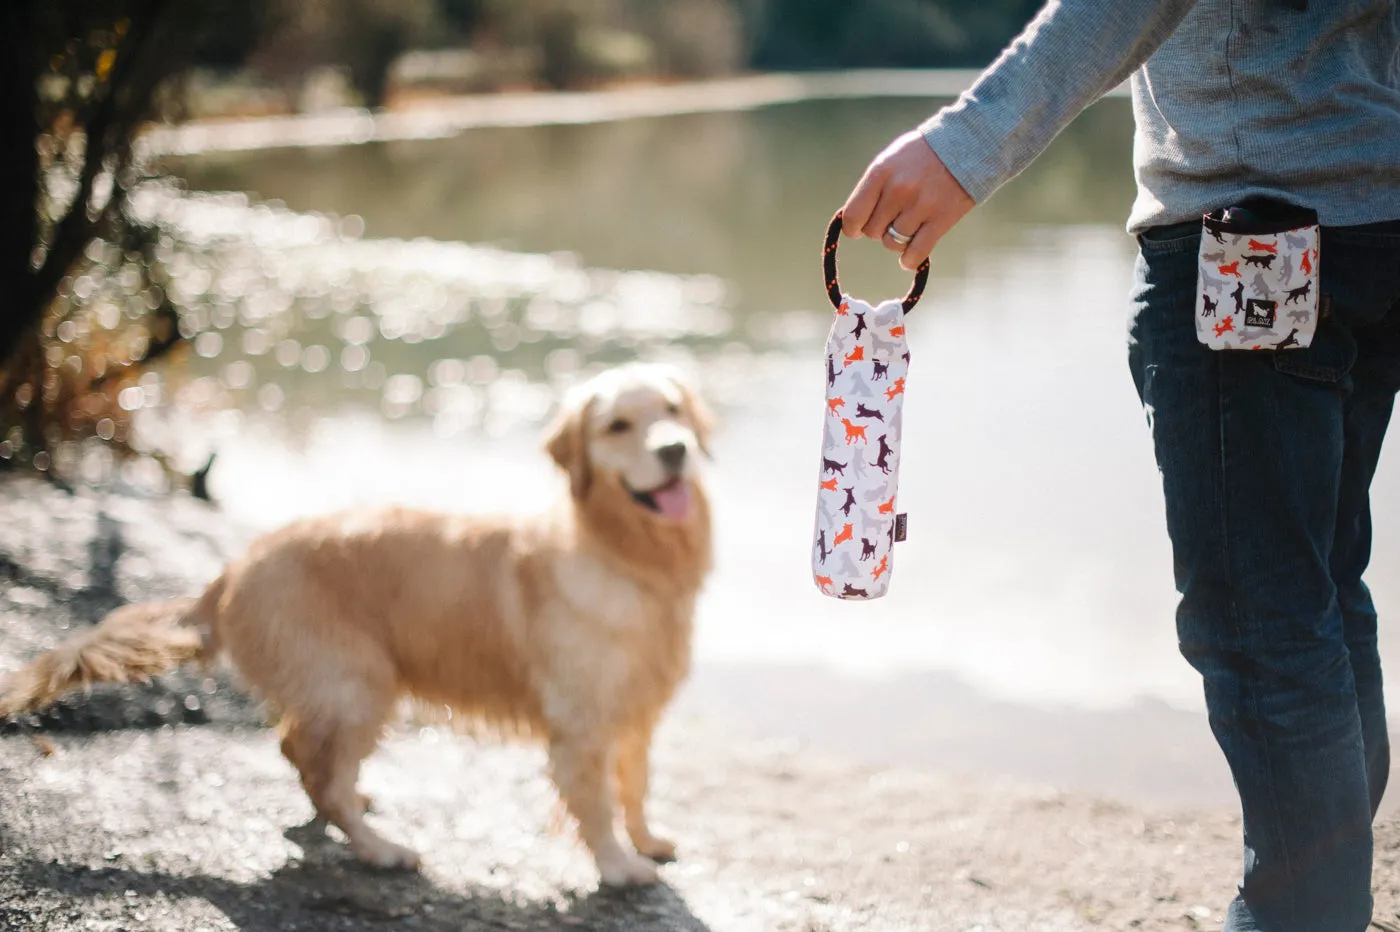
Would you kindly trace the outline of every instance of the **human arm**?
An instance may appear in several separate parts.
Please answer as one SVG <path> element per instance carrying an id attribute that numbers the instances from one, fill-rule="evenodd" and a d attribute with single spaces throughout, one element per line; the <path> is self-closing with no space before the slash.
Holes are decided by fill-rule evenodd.
<path id="1" fill-rule="evenodd" d="M 866 235 L 901 255 L 901 265 L 911 270 L 926 258 L 939 239 L 965 214 L 1034 161 L 1076 115 L 1128 78 L 1175 30 L 1197 0 L 1051 0 L 958 101 L 937 113 L 915 130 L 900 136 L 874 159 L 843 207 L 843 231 L 850 236 Z M 903 247 L 885 234 L 890 225 L 913 240 Z"/>

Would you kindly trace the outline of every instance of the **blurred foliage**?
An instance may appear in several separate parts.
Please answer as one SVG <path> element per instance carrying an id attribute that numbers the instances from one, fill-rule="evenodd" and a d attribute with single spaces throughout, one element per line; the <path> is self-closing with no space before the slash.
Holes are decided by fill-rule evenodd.
<path id="1" fill-rule="evenodd" d="M 1034 14 L 1040 0 L 986 0 L 973 6 L 952 0 L 264 0 L 261 14 L 245 11 L 226 24 L 220 44 L 206 55 L 207 64 L 225 67 L 249 50 L 252 72 L 276 83 L 295 82 L 324 67 L 343 71 L 360 104 L 381 106 L 406 75 L 395 75 L 395 62 L 409 50 L 420 53 L 415 70 L 418 86 L 435 84 L 447 92 L 478 91 L 520 86 L 575 87 L 634 77 L 703 77 L 754 69 L 814 69 L 860 67 L 964 67 L 985 65 Z M 420 55 L 432 50 L 443 54 L 436 60 Z"/>
<path id="2" fill-rule="evenodd" d="M 6 297 L 0 320 L 0 458 L 45 469 L 61 465 L 62 451 L 76 454 L 75 442 L 95 436 L 124 451 L 129 423 L 119 395 L 141 377 L 144 367 L 179 343 L 175 316 L 160 287 L 161 265 L 153 256 L 157 233 L 133 221 L 127 196 L 140 179 L 131 147 L 138 128 L 174 101 L 170 80 L 184 68 L 216 3 L 187 4 L 174 0 L 10 0 L 0 11 L 2 33 L 0 161 L 9 169 L 0 199 L 0 293 Z M 121 302 L 88 300 L 107 278 L 119 286 Z"/>

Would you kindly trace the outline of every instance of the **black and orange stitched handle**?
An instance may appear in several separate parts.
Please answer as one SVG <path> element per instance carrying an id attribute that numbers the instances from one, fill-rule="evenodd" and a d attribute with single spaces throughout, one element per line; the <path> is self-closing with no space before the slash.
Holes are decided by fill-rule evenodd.
<path id="1" fill-rule="evenodd" d="M 840 237 L 842 221 L 842 212 L 838 211 L 831 221 L 827 231 L 823 253 L 823 263 L 824 277 L 828 298 L 833 307 L 839 310 L 843 295 L 838 278 L 836 256 L 838 242 Z M 908 293 L 902 302 L 903 312 L 908 313 L 915 306 L 922 296 L 926 287 L 929 273 L 929 262 L 926 258 L 916 269 L 914 281 Z"/>

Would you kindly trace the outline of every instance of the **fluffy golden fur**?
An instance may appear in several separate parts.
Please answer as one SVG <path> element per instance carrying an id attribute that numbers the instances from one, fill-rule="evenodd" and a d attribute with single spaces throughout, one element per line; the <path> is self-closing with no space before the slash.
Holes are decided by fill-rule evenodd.
<path id="1" fill-rule="evenodd" d="M 568 396 L 548 436 L 547 451 L 569 476 L 569 491 L 555 509 L 533 516 L 446 515 L 396 508 L 354 511 L 300 521 L 261 538 L 196 599 L 128 606 L 12 675 L 0 697 L 0 716 L 39 708 L 78 686 L 150 675 L 182 662 L 227 656 L 250 686 L 280 713 L 283 750 L 320 815 L 344 831 L 356 856 L 381 867 L 415 867 L 418 854 L 383 838 L 367 824 L 356 784 L 361 761 L 373 751 L 400 698 L 449 706 L 461 716 L 502 731 L 532 735 L 547 744 L 552 777 L 607 885 L 654 882 L 657 862 L 674 856 L 674 844 L 653 834 L 644 813 L 652 732 L 663 709 L 688 670 L 694 601 L 710 566 L 710 511 L 694 465 L 708 437 L 708 416 L 697 397 L 669 370 L 633 364 L 604 372 Z M 631 847 L 619 840 L 614 823 L 619 801 Z"/>

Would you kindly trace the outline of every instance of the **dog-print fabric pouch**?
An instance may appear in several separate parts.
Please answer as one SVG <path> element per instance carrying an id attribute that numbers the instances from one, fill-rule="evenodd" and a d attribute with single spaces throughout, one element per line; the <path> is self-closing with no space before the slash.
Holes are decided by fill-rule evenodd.
<path id="1" fill-rule="evenodd" d="M 1255 200 L 1204 215 L 1200 250 L 1196 310 L 1196 328 L 1199 341 L 1214 350 L 1285 350 L 1309 347 L 1319 320 L 1319 229 L 1315 212 L 1277 201 Z"/>
<path id="2" fill-rule="evenodd" d="M 826 393 L 812 559 L 813 578 L 822 592 L 838 599 L 871 600 L 887 593 L 893 564 L 893 543 L 903 539 L 904 516 L 896 511 L 902 431 L 902 412 L 909 357 L 903 317 L 922 296 L 928 275 L 927 260 L 917 269 L 914 283 L 906 298 L 872 305 L 844 294 L 837 279 L 836 254 L 842 219 L 838 211 L 827 231 L 823 259 L 826 291 L 836 313 L 826 343 Z"/>

